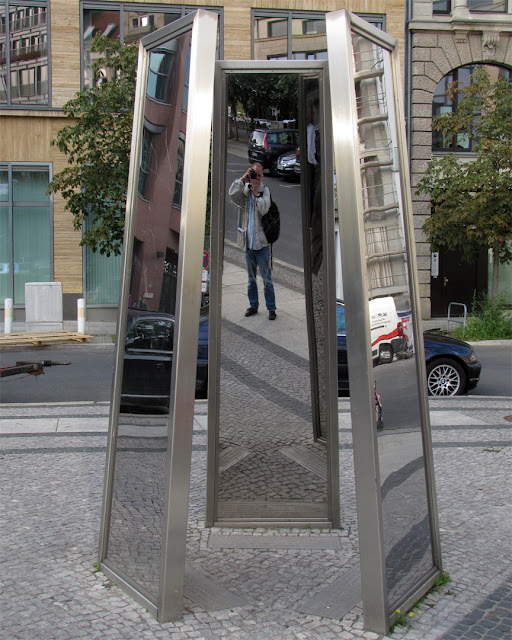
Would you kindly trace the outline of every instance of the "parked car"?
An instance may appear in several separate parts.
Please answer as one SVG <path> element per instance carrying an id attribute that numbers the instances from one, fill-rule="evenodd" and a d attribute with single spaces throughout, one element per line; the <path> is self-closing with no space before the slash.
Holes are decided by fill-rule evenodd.
<path id="1" fill-rule="evenodd" d="M 476 387 L 478 383 L 482 366 L 478 360 L 472 347 L 465 342 L 443 335 L 426 331 L 423 336 L 426 362 L 427 382 L 428 395 L 439 396 L 452 396 L 465 394 Z M 349 381 L 347 355 L 345 320 L 345 310 L 343 301 L 338 301 L 336 306 L 337 316 L 337 351 L 338 373 L 338 395 L 349 394 Z M 374 364 L 379 363 L 375 359 Z"/>
<path id="2" fill-rule="evenodd" d="M 300 179 L 300 174 L 296 174 L 294 171 L 295 164 L 297 160 L 299 153 L 299 149 L 297 149 L 286 153 L 280 156 L 277 163 L 277 174 L 281 177 L 291 180 L 295 180 Z"/>
<path id="3" fill-rule="evenodd" d="M 173 356 L 173 345 L 175 318 L 169 314 L 130 310 L 128 315 L 121 394 L 121 411 L 126 411 L 133 407 L 168 408 Z M 197 370 L 196 375 L 196 397 L 206 397 L 208 373 L 208 307 L 202 307 L 199 326 Z"/>
<path id="4" fill-rule="evenodd" d="M 292 129 L 276 129 L 272 130 L 262 129 L 257 129 L 251 133 L 249 140 L 248 155 L 250 163 L 259 162 L 263 165 L 263 168 L 269 170 L 271 175 L 277 175 L 277 165 L 279 157 L 287 152 L 296 150 L 299 144 L 299 134 L 298 130 Z"/>

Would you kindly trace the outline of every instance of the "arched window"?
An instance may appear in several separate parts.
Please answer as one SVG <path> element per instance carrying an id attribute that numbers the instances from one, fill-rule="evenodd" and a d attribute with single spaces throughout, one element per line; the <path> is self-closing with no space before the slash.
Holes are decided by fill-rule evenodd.
<path id="1" fill-rule="evenodd" d="M 459 81 L 462 87 L 468 86 L 470 82 L 470 77 L 473 73 L 478 65 L 468 65 L 457 68 L 442 78 L 435 89 L 432 106 L 432 117 L 451 112 L 457 109 L 457 104 L 463 95 L 457 93 L 454 100 L 449 100 L 446 96 L 446 92 L 450 83 L 455 81 Z M 443 136 L 441 132 L 437 131 L 433 131 L 432 138 L 432 149 L 437 151 L 466 152 L 472 151 L 472 140 L 466 136 L 460 134 L 449 140 L 443 141 Z M 497 65 L 484 65 L 489 74 L 491 82 L 496 82 L 500 76 L 512 81 L 511 70 Z M 478 113 L 474 115 L 478 118 Z"/>

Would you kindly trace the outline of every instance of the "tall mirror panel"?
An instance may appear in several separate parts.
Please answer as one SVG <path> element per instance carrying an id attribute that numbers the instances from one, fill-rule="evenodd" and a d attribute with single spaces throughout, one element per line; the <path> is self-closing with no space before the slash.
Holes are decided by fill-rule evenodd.
<path id="1" fill-rule="evenodd" d="M 433 567 L 433 562 L 424 456 L 423 452 L 421 402 L 419 396 L 418 363 L 412 312 L 413 296 L 406 244 L 406 231 L 399 169 L 396 156 L 398 147 L 396 114 L 394 108 L 390 52 L 363 36 L 356 34 L 352 38 L 360 152 L 360 159 L 371 340 L 374 377 L 383 409 L 383 428 L 379 430 L 378 443 L 387 588 L 390 609 L 394 611 L 402 594 L 409 592 Z"/>
<path id="2" fill-rule="evenodd" d="M 303 81 L 299 74 L 278 75 L 277 68 L 271 82 L 285 81 L 290 93 L 296 95 L 295 104 L 280 107 L 297 114 L 293 122 L 274 128 L 256 126 L 249 142 L 249 158 L 232 154 L 228 147 L 223 176 L 225 207 L 219 214 L 218 228 L 222 237 L 218 257 L 213 253 L 212 278 L 219 277 L 220 311 L 216 322 L 212 317 L 212 338 L 218 341 L 218 387 L 209 390 L 209 428 L 216 430 L 215 451 L 209 453 L 215 475 L 215 492 L 208 521 L 219 526 L 330 526 L 338 522 L 338 508 L 333 509 L 333 484 L 337 496 L 337 465 L 329 462 L 329 433 L 337 442 L 336 414 L 328 405 L 329 385 L 335 384 L 325 355 L 335 338 L 333 250 L 325 249 L 326 243 L 332 244 L 334 216 L 326 225 L 322 189 L 321 138 L 325 129 L 321 117 L 324 103 L 319 76 Z M 270 198 L 279 205 L 281 229 L 279 238 L 271 246 L 260 230 L 260 220 L 266 216 Z M 248 81 L 253 75 L 226 74 L 226 96 L 232 95 L 231 87 Z M 284 162 L 277 159 L 290 151 L 296 171 L 290 175 Z M 311 170 L 307 166 L 307 126 L 311 127 L 309 140 L 318 150 L 311 149 Z M 332 285 L 332 301 L 329 308 L 328 291 Z M 306 118 L 305 107 L 309 106 L 311 121 Z M 275 158 L 268 152 L 275 147 Z M 212 394 L 219 400 L 215 406 Z M 332 232 L 326 241 L 327 230 Z"/>
<path id="3" fill-rule="evenodd" d="M 346 299 L 346 317 L 358 510 L 365 617 L 372 630 L 386 633 L 398 607 L 410 604 L 426 590 L 440 570 L 440 556 L 422 337 L 403 109 L 396 41 L 345 10 L 329 16 L 328 37 L 332 93 L 341 96 L 334 122 L 341 248 Z M 374 403 L 378 410 L 369 410 Z"/>
<path id="4" fill-rule="evenodd" d="M 196 221 L 192 220 L 187 169 L 191 163 L 187 145 L 197 139 L 198 126 L 196 88 L 200 81 L 192 66 L 197 54 L 201 24 L 207 35 L 203 40 L 211 63 L 210 93 L 213 97 L 213 73 L 217 17 L 198 11 L 141 40 L 125 235 L 120 318 L 118 326 L 115 369 L 100 553 L 103 568 L 118 577 L 141 600 L 156 608 L 169 599 L 162 589 L 162 574 L 167 555 L 166 540 L 174 521 L 186 520 L 189 476 L 186 465 L 179 465 L 182 509 L 174 512 L 169 505 L 176 492 L 169 477 L 177 472 L 170 453 L 177 429 L 174 418 L 177 401 L 174 380 L 182 341 L 188 336 L 179 332 L 179 321 L 199 327 L 199 340 L 194 342 L 197 352 L 188 353 L 187 361 L 193 369 L 191 394 L 205 395 L 207 378 L 207 309 L 199 309 L 201 297 L 200 259 L 204 240 L 204 206 L 200 216 L 192 208 Z M 183 283 L 189 280 L 188 263 L 184 261 L 188 228 L 195 223 L 197 230 L 198 277 L 190 279 L 197 284 L 187 287 L 193 305 L 183 301 Z M 212 106 L 206 121 L 206 141 L 200 145 L 206 149 L 203 174 L 195 183 L 195 190 L 204 189 L 204 202 L 206 195 Z M 181 458 L 190 457 L 189 449 L 182 443 Z M 189 427 L 182 427 L 192 439 L 192 415 Z M 173 606 L 181 613 L 181 601 Z"/>

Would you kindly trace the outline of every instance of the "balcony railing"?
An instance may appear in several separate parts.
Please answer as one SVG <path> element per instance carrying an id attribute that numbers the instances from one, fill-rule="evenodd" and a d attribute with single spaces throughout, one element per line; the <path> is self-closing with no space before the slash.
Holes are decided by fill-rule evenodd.
<path id="1" fill-rule="evenodd" d="M 38 13 L 29 15 L 22 18 L 15 18 L 11 15 L 10 24 L 10 34 L 17 32 L 42 26 L 46 26 L 47 22 L 47 11 L 43 11 Z M 5 34 L 6 30 L 5 24 L 0 24 L 0 34 Z"/>
<path id="2" fill-rule="evenodd" d="M 47 47 L 46 43 L 31 45 L 23 47 L 19 47 L 10 50 L 10 59 L 11 63 L 15 62 L 22 61 L 37 59 L 47 56 Z"/>

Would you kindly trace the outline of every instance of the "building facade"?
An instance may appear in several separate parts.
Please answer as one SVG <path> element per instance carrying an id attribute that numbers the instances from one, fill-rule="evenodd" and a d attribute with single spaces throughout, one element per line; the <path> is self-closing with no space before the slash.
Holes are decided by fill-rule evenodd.
<path id="1" fill-rule="evenodd" d="M 456 106 L 448 102 L 444 95 L 448 83 L 457 80 L 467 83 L 475 65 L 486 65 L 493 81 L 500 76 L 511 79 L 512 59 L 512 14 L 509 0 L 413 0 L 407 22 L 408 42 L 406 56 L 408 63 L 406 75 L 409 84 L 406 93 L 406 110 L 408 114 L 408 135 L 410 147 L 411 172 L 418 261 L 423 317 L 446 315 L 449 303 L 454 302 L 470 305 L 474 291 L 482 293 L 490 289 L 489 281 L 491 273 L 489 252 L 483 252 L 479 259 L 473 263 L 462 262 L 458 256 L 446 251 L 433 253 L 420 228 L 431 213 L 428 198 L 415 194 L 415 187 L 421 179 L 432 156 L 450 153 L 457 154 L 464 161 L 472 158 L 471 140 L 452 140 L 444 146 L 441 136 L 432 132 L 432 117 L 450 111 Z M 500 269 L 500 290 L 505 296 L 508 303 L 512 305 L 512 269 L 504 264 Z"/>
<path id="2" fill-rule="evenodd" d="M 413 185 L 419 180 L 433 152 L 431 127 L 432 109 L 444 80 L 453 72 L 479 62 L 494 62 L 506 70 L 512 66 L 511 16 L 509 6 L 484 0 L 478 6 L 474 0 L 455 0 L 452 8 L 448 1 L 396 0 L 207 0 L 183 4 L 172 2 L 129 2 L 74 0 L 0 0 L 0 308 L 5 298 L 13 298 L 15 319 L 24 320 L 24 282 L 62 281 L 65 319 L 76 319 L 76 299 L 86 298 L 88 320 L 112 319 L 116 318 L 121 257 L 107 258 L 80 247 L 81 232 L 74 229 L 72 217 L 60 195 L 49 196 L 46 189 L 53 175 L 66 167 L 67 159 L 50 142 L 67 122 L 61 107 L 82 87 L 90 83 L 93 58 L 89 47 L 93 37 L 100 33 L 129 43 L 201 6 L 219 14 L 220 31 L 219 56 L 225 59 L 326 59 L 325 12 L 346 8 L 399 39 L 406 99 Z M 431 278 L 431 250 L 422 236 L 421 226 L 429 211 L 427 202 L 415 197 L 418 257 L 424 318 L 431 315 L 431 292 L 437 283 Z M 158 86 L 158 68 L 155 71 L 155 102 L 164 104 L 165 87 Z M 143 149 L 140 187 L 144 189 L 144 153 Z M 172 256 L 164 256 L 172 273 Z M 178 169 L 172 178 L 179 181 Z"/>

